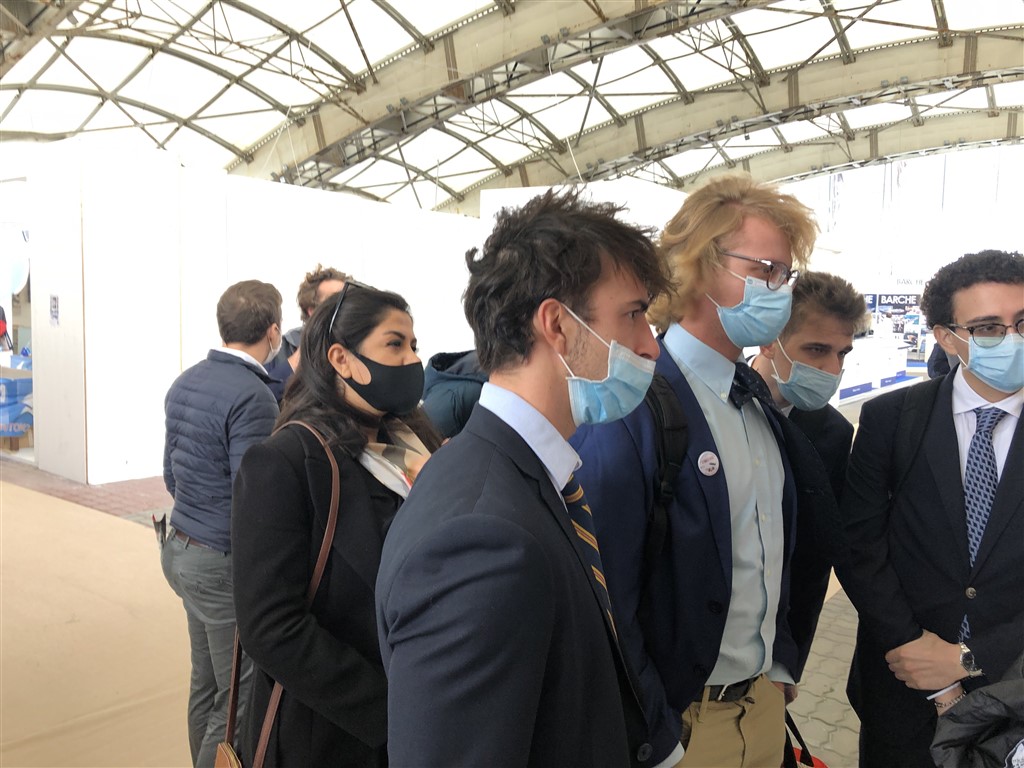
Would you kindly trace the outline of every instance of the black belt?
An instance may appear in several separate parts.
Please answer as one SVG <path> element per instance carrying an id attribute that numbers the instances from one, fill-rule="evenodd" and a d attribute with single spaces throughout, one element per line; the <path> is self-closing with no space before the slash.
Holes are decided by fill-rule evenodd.
<path id="1" fill-rule="evenodd" d="M 745 696 L 751 688 L 756 678 L 750 679 L 727 685 L 712 685 L 707 687 L 709 693 L 708 697 L 709 701 L 735 702 Z"/>
<path id="2" fill-rule="evenodd" d="M 191 537 L 180 530 L 174 529 L 173 534 L 175 538 L 190 546 L 194 546 L 215 551 L 220 551 L 213 547 L 198 540 L 193 537 Z"/>

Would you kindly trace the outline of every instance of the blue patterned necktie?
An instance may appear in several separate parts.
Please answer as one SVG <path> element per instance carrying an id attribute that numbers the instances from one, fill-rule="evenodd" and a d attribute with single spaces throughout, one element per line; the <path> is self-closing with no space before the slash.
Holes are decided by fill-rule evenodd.
<path id="1" fill-rule="evenodd" d="M 1003 410 L 992 407 L 974 408 L 977 419 L 976 429 L 969 447 L 964 478 L 966 525 L 970 563 L 973 568 L 989 517 L 998 484 L 998 470 L 992 440 L 992 431 L 1006 414 Z M 970 638 L 969 622 L 965 614 L 961 628 L 962 639 Z"/>
<path id="2" fill-rule="evenodd" d="M 582 549 L 591 571 L 591 577 L 596 585 L 596 591 L 607 616 L 613 636 L 617 637 L 614 620 L 611 610 L 610 599 L 604 574 L 591 511 L 581 486 L 572 474 L 567 484 L 561 491 L 574 529 L 577 535 L 584 543 Z"/>
<path id="3" fill-rule="evenodd" d="M 765 407 L 771 406 L 772 402 L 771 393 L 761 376 L 744 362 L 736 362 L 733 382 L 729 394 L 729 400 L 740 410 L 744 404 L 754 398 L 760 400 Z"/>

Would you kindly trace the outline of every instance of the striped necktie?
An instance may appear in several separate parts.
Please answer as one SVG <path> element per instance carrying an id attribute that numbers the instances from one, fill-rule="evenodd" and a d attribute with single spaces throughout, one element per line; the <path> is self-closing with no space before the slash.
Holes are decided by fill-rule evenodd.
<path id="1" fill-rule="evenodd" d="M 577 535 L 584 543 L 582 549 L 587 563 L 590 567 L 592 580 L 596 583 L 595 590 L 606 613 L 613 636 L 618 637 L 611 609 L 610 600 L 602 564 L 591 511 L 581 486 L 572 474 L 567 484 L 561 491 L 573 526 Z"/>
<path id="2" fill-rule="evenodd" d="M 1007 412 L 994 407 L 974 408 L 977 419 L 975 432 L 969 447 L 964 477 L 966 525 L 970 563 L 973 568 L 988 521 L 998 484 L 998 470 L 992 442 L 992 432 Z M 962 639 L 970 638 L 969 622 L 965 614 L 960 631 Z"/>

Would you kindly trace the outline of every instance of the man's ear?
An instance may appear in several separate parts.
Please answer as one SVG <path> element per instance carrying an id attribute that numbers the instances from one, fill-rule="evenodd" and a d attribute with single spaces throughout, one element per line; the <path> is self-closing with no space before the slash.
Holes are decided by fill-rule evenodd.
<path id="1" fill-rule="evenodd" d="M 536 309 L 533 320 L 535 339 L 542 340 L 558 354 L 565 356 L 569 347 L 566 331 L 567 318 L 571 319 L 568 313 L 558 300 L 550 298 L 544 300 Z"/>
<path id="2" fill-rule="evenodd" d="M 933 336 L 938 343 L 948 355 L 958 357 L 958 353 L 955 343 L 956 339 L 952 331 L 943 326 L 936 325 L 933 329 Z"/>
<path id="3" fill-rule="evenodd" d="M 776 353 L 776 342 L 772 342 L 772 343 L 768 345 L 764 345 L 760 346 L 760 354 L 767 359 L 774 360 Z"/>

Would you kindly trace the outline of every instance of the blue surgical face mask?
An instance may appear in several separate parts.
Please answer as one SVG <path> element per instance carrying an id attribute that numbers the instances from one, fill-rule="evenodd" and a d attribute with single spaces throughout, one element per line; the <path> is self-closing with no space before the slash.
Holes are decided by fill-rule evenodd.
<path id="1" fill-rule="evenodd" d="M 609 348 L 607 378 L 597 381 L 575 376 L 563 357 L 558 356 L 571 375 L 567 378 L 571 410 L 575 426 L 587 424 L 603 424 L 623 418 L 635 409 L 642 401 L 651 383 L 655 367 L 655 361 L 645 359 L 613 340 L 610 344 L 603 339 L 570 309 L 564 308 L 588 331 Z"/>
<path id="2" fill-rule="evenodd" d="M 1012 393 L 1024 387 L 1024 338 L 1010 330 L 999 344 L 993 347 L 982 347 L 977 344 L 972 336 L 969 340 L 969 361 L 965 362 L 960 358 L 962 364 L 982 381 L 1000 392 Z M 954 333 L 961 341 L 967 341 Z"/>
<path id="3" fill-rule="evenodd" d="M 770 344 L 781 333 L 790 317 L 792 301 L 792 288 L 786 284 L 775 290 L 771 290 L 764 279 L 742 276 L 722 267 L 733 276 L 745 282 L 743 298 L 740 303 L 732 307 L 723 307 L 708 296 L 715 305 L 724 331 L 731 342 L 740 348 Z"/>
<path id="4" fill-rule="evenodd" d="M 836 375 L 793 360 L 785 351 L 780 341 L 775 344 L 791 364 L 791 372 L 788 380 L 783 382 L 772 359 L 772 365 L 775 379 L 778 384 L 781 395 L 790 403 L 800 410 L 813 411 L 824 407 L 839 388 L 843 371 Z"/>

